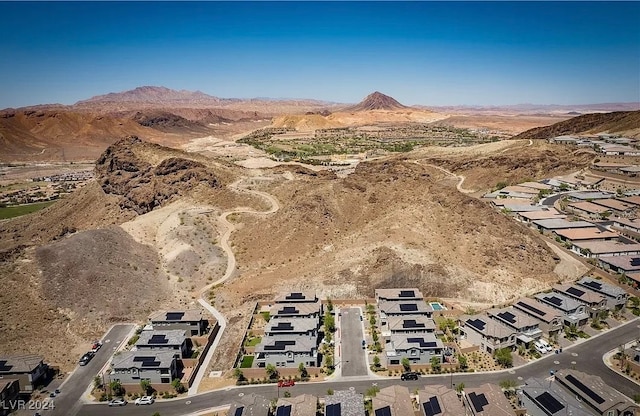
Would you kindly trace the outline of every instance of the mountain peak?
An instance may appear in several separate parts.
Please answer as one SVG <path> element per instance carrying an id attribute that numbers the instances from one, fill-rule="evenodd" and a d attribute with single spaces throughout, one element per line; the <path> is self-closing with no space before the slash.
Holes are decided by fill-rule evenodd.
<path id="1" fill-rule="evenodd" d="M 378 91 L 375 91 L 367 96 L 363 101 L 356 105 L 345 109 L 348 111 L 358 111 L 381 110 L 399 110 L 409 108 L 403 105 L 393 98 Z"/>
<path id="2" fill-rule="evenodd" d="M 83 101 L 79 101 L 76 105 L 110 102 L 116 102 L 121 103 L 126 102 L 149 103 L 161 103 L 165 104 L 197 102 L 206 102 L 217 103 L 221 100 L 216 97 L 208 95 L 199 91 L 194 92 L 185 90 L 175 90 L 162 86 L 141 86 L 131 90 L 115 93 L 110 93 L 93 97 Z"/>

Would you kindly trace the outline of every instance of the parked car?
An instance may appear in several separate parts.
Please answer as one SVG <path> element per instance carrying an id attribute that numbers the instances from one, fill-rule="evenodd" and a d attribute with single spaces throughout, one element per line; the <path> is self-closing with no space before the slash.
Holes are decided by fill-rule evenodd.
<path id="1" fill-rule="evenodd" d="M 154 403 L 155 399 L 151 396 L 143 396 L 139 398 L 138 398 L 134 401 L 135 405 L 150 405 Z"/>
<path id="2" fill-rule="evenodd" d="M 79 365 L 82 366 L 84 366 L 89 363 L 94 356 L 94 353 L 90 351 L 83 355 L 79 361 Z"/>
<path id="3" fill-rule="evenodd" d="M 102 342 L 98 341 L 94 341 L 92 345 L 92 349 L 91 351 L 95 353 L 103 346 Z"/>
<path id="4" fill-rule="evenodd" d="M 291 387 L 295 385 L 295 384 L 294 380 L 279 380 L 278 383 L 278 387 Z"/>
<path id="5" fill-rule="evenodd" d="M 549 351 L 549 353 L 553 351 L 553 349 L 549 343 L 545 340 L 543 339 L 539 339 L 538 342 L 545 348 L 548 353 Z"/>
<path id="6" fill-rule="evenodd" d="M 366 340 L 363 339 L 362 342 L 362 348 L 365 349 L 366 347 Z"/>
<path id="7" fill-rule="evenodd" d="M 129 402 L 123 398 L 114 398 L 113 400 L 109 401 L 108 405 L 111 406 L 124 406 Z"/>
<path id="8" fill-rule="evenodd" d="M 535 340 L 534 345 L 535 350 L 541 354 L 545 354 L 548 352 L 546 348 L 538 341 L 536 341 Z"/>
<path id="9" fill-rule="evenodd" d="M 420 376 L 419 375 L 418 373 L 414 372 L 406 372 L 401 375 L 401 380 L 405 381 L 410 380 L 418 380 Z"/>

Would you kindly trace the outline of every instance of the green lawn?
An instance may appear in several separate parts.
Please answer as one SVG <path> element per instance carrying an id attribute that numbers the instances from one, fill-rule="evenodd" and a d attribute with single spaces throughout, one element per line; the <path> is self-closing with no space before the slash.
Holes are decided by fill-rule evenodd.
<path id="1" fill-rule="evenodd" d="M 254 356 L 252 355 L 244 355 L 240 367 L 243 368 L 251 368 L 254 360 Z"/>
<path id="2" fill-rule="evenodd" d="M 56 201 L 46 201 L 48 202 L 43 202 L 23 205 L 0 208 L 0 219 L 6 219 L 20 216 L 32 213 L 40 210 L 47 207 Z"/>
<path id="3" fill-rule="evenodd" d="M 261 337 L 252 337 L 254 338 L 247 339 L 245 342 L 245 346 L 254 347 L 252 346 L 257 346 L 261 341 Z"/>

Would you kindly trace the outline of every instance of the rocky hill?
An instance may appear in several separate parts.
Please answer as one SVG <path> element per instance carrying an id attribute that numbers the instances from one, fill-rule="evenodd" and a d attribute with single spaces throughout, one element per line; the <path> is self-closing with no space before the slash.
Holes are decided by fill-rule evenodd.
<path id="1" fill-rule="evenodd" d="M 343 111 L 350 112 L 380 110 L 386 110 L 390 111 L 407 109 L 408 107 L 403 105 L 393 98 L 377 91 L 375 91 L 367 96 L 363 101 L 353 106 L 345 108 Z"/>
<path id="2" fill-rule="evenodd" d="M 78 107 L 90 107 L 102 103 L 132 103 L 155 104 L 160 104 L 164 106 L 184 106 L 203 105 L 214 106 L 219 105 L 224 102 L 236 101 L 232 99 L 221 99 L 198 91 L 174 90 L 165 87 L 151 86 L 142 86 L 131 90 L 115 93 L 110 93 L 93 97 L 86 100 L 79 101 L 73 106 Z"/>
<path id="3" fill-rule="evenodd" d="M 615 133 L 631 137 L 640 138 L 640 111 L 621 111 L 619 112 L 584 114 L 549 126 L 534 128 L 526 131 L 517 135 L 512 139 L 547 139 L 561 135 L 576 134 L 592 134 L 605 132 L 610 133 Z"/>

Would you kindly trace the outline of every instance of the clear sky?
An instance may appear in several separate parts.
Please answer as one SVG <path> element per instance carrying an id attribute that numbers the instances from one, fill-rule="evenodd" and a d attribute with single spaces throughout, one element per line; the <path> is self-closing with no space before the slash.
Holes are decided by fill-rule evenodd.
<path id="1" fill-rule="evenodd" d="M 269 2 L 140 2 L 0 3 L 0 108 L 46 103 L 68 104 L 99 94 L 122 91 L 147 84 L 177 89 L 197 90 L 224 98 L 273 97 L 313 98 L 341 102 L 357 102 L 376 89 L 405 103 L 430 105 L 567 104 L 640 101 L 640 2 Z"/>

